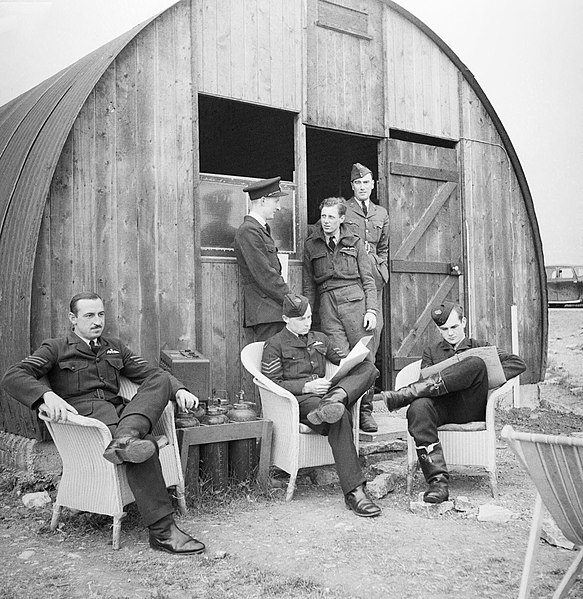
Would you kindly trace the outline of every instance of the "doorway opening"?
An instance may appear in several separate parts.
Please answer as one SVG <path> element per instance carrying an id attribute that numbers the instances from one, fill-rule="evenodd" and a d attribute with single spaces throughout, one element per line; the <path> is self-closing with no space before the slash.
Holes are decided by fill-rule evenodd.
<path id="1" fill-rule="evenodd" d="M 307 177 L 307 212 L 309 225 L 316 223 L 320 216 L 319 205 L 323 199 L 334 196 L 348 199 L 352 197 L 350 175 L 353 163 L 360 162 L 372 171 L 374 180 L 378 181 L 379 170 L 378 165 L 379 139 L 355 134 L 308 127 L 306 131 Z M 387 369 L 382 365 L 386 364 L 385 335 L 384 330 L 375 362 L 381 374 L 375 383 L 378 389 L 390 388 L 386 385 L 385 374 Z M 386 287 L 383 300 L 384 304 L 381 308 L 387 322 L 387 303 L 388 287 Z M 378 205 L 377 184 L 371 193 L 371 200 Z M 319 328 L 317 314 L 314 319 L 314 328 Z"/>
<path id="2" fill-rule="evenodd" d="M 373 178 L 378 181 L 378 147 L 379 139 L 346 133 L 308 127 L 306 131 L 307 161 L 307 180 L 308 224 L 314 224 L 319 218 L 319 204 L 325 198 L 334 196 L 348 199 L 353 196 L 350 182 L 350 175 L 352 164 L 358 162 L 370 168 L 373 173 Z M 376 185 L 371 197 L 372 202 L 378 203 Z"/>

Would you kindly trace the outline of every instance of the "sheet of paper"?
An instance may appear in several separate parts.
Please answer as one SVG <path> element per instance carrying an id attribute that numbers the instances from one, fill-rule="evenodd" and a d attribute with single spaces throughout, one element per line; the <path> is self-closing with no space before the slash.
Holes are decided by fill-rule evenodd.
<path id="1" fill-rule="evenodd" d="M 363 361 L 370 352 L 368 345 L 372 338 L 372 335 L 361 338 L 360 340 L 353 348 L 347 356 L 341 360 L 339 365 L 335 368 L 335 372 L 331 371 L 327 372 L 327 377 L 333 385 L 349 373 L 355 366 Z"/>
<path id="2" fill-rule="evenodd" d="M 443 370 L 443 369 L 464 359 L 474 356 L 480 357 L 485 362 L 488 373 L 488 385 L 489 389 L 495 388 L 500 386 L 506 382 L 506 380 L 498 354 L 497 350 L 495 346 L 485 346 L 470 349 L 459 353 L 437 364 L 424 368 L 421 372 L 421 376 L 425 378 Z"/>

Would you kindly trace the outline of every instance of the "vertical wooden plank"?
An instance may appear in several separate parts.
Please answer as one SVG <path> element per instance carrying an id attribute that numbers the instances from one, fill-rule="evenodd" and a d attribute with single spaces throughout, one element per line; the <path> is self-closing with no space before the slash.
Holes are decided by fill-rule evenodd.
<path id="1" fill-rule="evenodd" d="M 140 351 L 140 340 L 139 314 L 140 298 L 139 294 L 140 284 L 138 273 L 138 215 L 137 202 L 139 175 L 136 158 L 137 128 L 135 117 L 137 111 L 136 82 L 137 61 L 136 52 L 136 42 L 132 41 L 120 54 L 116 60 L 116 94 L 117 104 L 116 115 L 117 119 L 116 142 L 116 180 L 118 215 L 117 225 L 118 229 L 117 236 L 119 240 L 118 266 L 119 270 L 118 309 L 117 318 L 120 337 L 136 352 Z"/>
<path id="2" fill-rule="evenodd" d="M 258 61 L 258 87 L 257 100 L 262 103 L 269 104 L 271 96 L 271 68 L 270 64 L 271 58 L 270 33 L 269 35 L 270 21 L 270 11 L 269 0 L 257 0 L 257 23 L 258 53 L 257 57 Z"/>
<path id="3" fill-rule="evenodd" d="M 244 26 L 245 20 L 245 1 L 230 2 L 230 18 L 229 22 L 230 30 L 228 41 L 231 58 L 229 68 L 231 74 L 230 95 L 234 98 L 241 98 L 245 97 L 245 88 L 247 84 L 247 66 L 246 62 L 247 46 L 252 41 L 246 35 L 246 31 Z"/>
<path id="4" fill-rule="evenodd" d="M 95 261 L 96 273 L 96 291 L 103 297 L 107 315 L 107 333 L 113 336 L 119 336 L 118 320 L 115 318 L 119 311 L 118 298 L 118 258 L 117 215 L 116 162 L 115 149 L 116 133 L 115 62 L 107 70 L 95 87 L 95 200 L 96 204 L 95 235 L 98 248 Z"/>
<path id="5" fill-rule="evenodd" d="M 161 141 L 158 134 L 158 108 L 157 104 L 160 92 L 160 66 L 157 55 L 158 41 L 158 29 L 165 18 L 162 17 L 145 29 L 137 39 L 137 70 L 136 83 L 137 89 L 136 122 L 136 167 L 138 175 L 137 194 L 137 227 L 134 233 L 138 239 L 138 252 L 136 265 L 139 273 L 139 324 L 141 352 L 148 361 L 158 360 L 159 335 L 157 290 L 158 284 L 158 206 L 160 201 L 158 183 L 158 169 L 156 163 L 156 149 Z"/>
<path id="6" fill-rule="evenodd" d="M 73 128 L 75 139 L 75 153 L 73 185 L 74 189 L 74 214 L 72 234 L 73 264 L 73 292 L 94 291 L 95 254 L 95 237 L 94 182 L 94 154 L 93 139 L 95 108 L 94 103 L 94 93 L 92 92 L 81 110 Z"/>
<path id="7" fill-rule="evenodd" d="M 244 60 L 243 70 L 245 83 L 245 87 L 241 94 L 240 98 L 253 97 L 257 98 L 259 96 L 258 65 L 258 26 L 257 19 L 256 0 L 243 0 L 242 5 L 244 10 L 243 21 L 242 19 L 243 27 L 244 40 L 239 48 Z"/>

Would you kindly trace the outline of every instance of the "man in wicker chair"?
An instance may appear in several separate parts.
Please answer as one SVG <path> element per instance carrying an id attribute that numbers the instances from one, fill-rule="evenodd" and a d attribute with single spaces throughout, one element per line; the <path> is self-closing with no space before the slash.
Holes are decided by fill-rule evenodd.
<path id="1" fill-rule="evenodd" d="M 344 495 L 346 506 L 360 517 L 376 517 L 382 512 L 367 496 L 364 489 L 366 481 L 360 465 L 353 438 L 352 422 L 349 410 L 363 393 L 370 388 L 378 374 L 376 367 L 368 359 L 357 365 L 333 386 L 325 377 L 326 359 L 337 365 L 344 355 L 339 348 L 335 348 L 329 338 L 323 333 L 310 331 L 312 314 L 309 302 L 305 296 L 289 293 L 284 298 L 282 318 L 286 325 L 284 329 L 269 339 L 264 346 L 261 368 L 264 375 L 297 397 L 299 405 L 300 421 L 318 433 L 326 436 L 333 452 L 336 468 Z"/>
<path id="2" fill-rule="evenodd" d="M 415 441 L 418 459 L 428 487 L 424 494 L 424 501 L 428 503 L 441 503 L 449 498 L 449 474 L 438 435 L 438 426 L 450 423 L 460 424 L 484 420 L 488 395 L 488 372 L 484 361 L 476 356 L 470 356 L 428 377 L 423 378 L 397 391 L 382 391 L 380 395 L 391 412 L 409 405 L 407 416 L 409 432 Z M 421 368 L 432 366 L 470 349 L 489 345 L 488 342 L 466 337 L 465 330 L 467 322 L 461 305 L 447 301 L 431 309 L 431 316 L 442 337 L 441 341 L 425 348 L 422 357 Z M 506 381 L 526 371 L 526 365 L 520 357 L 497 349 Z"/>
<path id="3" fill-rule="evenodd" d="M 149 530 L 149 540 L 151 548 L 175 554 L 197 554 L 205 551 L 205 545 L 178 528 L 173 517 L 174 509 L 164 483 L 156 439 L 149 433 L 170 400 L 174 399 L 182 410 L 198 405 L 198 399 L 186 389 L 182 383 L 161 368 L 150 365 L 141 357 L 135 354 L 118 339 L 101 336 L 105 325 L 105 313 L 102 298 L 94 293 L 80 293 L 71 299 L 69 317 L 73 329 L 66 337 L 46 340 L 35 352 L 7 371 L 2 382 L 3 388 L 12 396 L 31 409 L 38 410 L 52 421 L 66 421 L 69 412 L 99 419 L 111 429 L 113 439 L 104 452 L 104 458 L 115 464 L 125 463 L 128 482 L 143 520 Z M 129 404 L 118 396 L 120 374 L 141 386 Z M 42 381 L 43 377 L 48 377 L 50 386 Z"/>

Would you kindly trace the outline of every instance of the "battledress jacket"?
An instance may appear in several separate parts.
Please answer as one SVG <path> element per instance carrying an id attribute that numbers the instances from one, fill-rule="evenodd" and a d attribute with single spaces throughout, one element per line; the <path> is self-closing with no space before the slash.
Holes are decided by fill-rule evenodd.
<path id="1" fill-rule="evenodd" d="M 437 344 L 427 347 L 423 352 L 421 366 L 422 369 L 433 365 L 443 361 L 457 354 L 473 348 L 492 345 L 489 342 L 477 340 L 472 338 L 465 337 L 455 349 L 448 341 L 442 340 Z M 506 379 L 506 381 L 520 374 L 526 370 L 526 364 L 519 356 L 507 352 L 497 347 L 497 350 Z"/>
<path id="2" fill-rule="evenodd" d="M 328 249 L 324 232 L 321 225 L 315 228 L 305 241 L 303 271 L 303 291 L 313 307 L 316 302 L 316 291 L 321 293 L 351 285 L 357 285 L 361 287 L 364 293 L 365 310 L 377 310 L 377 292 L 369 261 L 360 238 L 342 223 L 340 228 L 339 239 L 336 247 L 333 252 Z"/>
<path id="3" fill-rule="evenodd" d="M 309 331 L 306 342 L 285 328 L 266 342 L 264 347 L 261 367 L 262 373 L 276 383 L 296 396 L 302 395 L 305 383 L 325 376 L 326 368 L 326 360 L 338 365 L 345 355 L 337 348 L 333 347 L 332 341 L 323 333 Z"/>
<path id="4" fill-rule="evenodd" d="M 281 274 L 281 265 L 278 258 L 277 251 L 273 238 L 259 222 L 251 216 L 247 215 L 237 231 L 234 242 L 235 254 L 240 271 L 244 302 L 244 326 L 249 327 L 259 324 L 281 321 L 282 308 L 284 296 L 290 291 Z"/>
<path id="5" fill-rule="evenodd" d="M 367 216 L 363 212 L 361 203 L 353 197 L 346 202 L 347 210 L 344 223 L 356 233 L 363 242 L 371 263 L 371 268 L 377 289 L 382 288 L 389 280 L 388 260 L 389 240 L 389 218 L 386 208 L 369 201 Z"/>
<path id="6" fill-rule="evenodd" d="M 135 354 L 118 339 L 101 337 L 98 353 L 94 354 L 86 342 L 72 331 L 66 337 L 45 340 L 35 352 L 20 362 L 8 369 L 2 382 L 3 388 L 13 397 L 31 409 L 36 409 L 43 401 L 43 394 L 52 390 L 84 416 L 94 417 L 109 425 L 117 423 L 117 416 L 111 407 L 122 403 L 118 396 L 121 375 L 139 385 L 154 373 L 162 373 L 169 378 L 173 397 L 184 385 L 169 373 L 156 366 L 150 365 L 144 358 Z M 154 416 L 145 412 L 144 415 L 154 421 Z"/>

